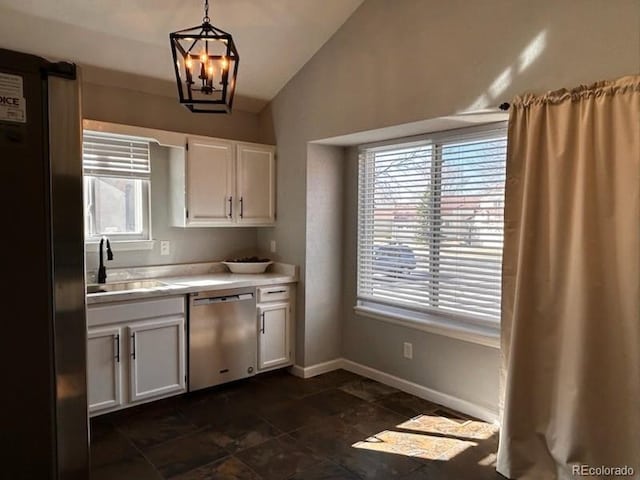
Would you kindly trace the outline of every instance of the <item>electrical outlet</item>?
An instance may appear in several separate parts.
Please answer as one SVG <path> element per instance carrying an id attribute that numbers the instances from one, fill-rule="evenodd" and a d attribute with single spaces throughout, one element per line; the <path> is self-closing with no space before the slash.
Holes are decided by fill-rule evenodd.
<path id="1" fill-rule="evenodd" d="M 270 243 L 270 252 L 272 253 L 276 253 L 276 242 L 275 240 L 271 240 Z"/>
<path id="2" fill-rule="evenodd" d="M 413 358 L 413 352 L 412 343 L 406 342 L 405 341 L 403 346 L 404 348 L 404 358 L 411 359 Z"/>
<path id="3" fill-rule="evenodd" d="M 170 241 L 161 241 L 160 244 L 160 253 L 162 256 L 166 256 L 170 255 Z"/>

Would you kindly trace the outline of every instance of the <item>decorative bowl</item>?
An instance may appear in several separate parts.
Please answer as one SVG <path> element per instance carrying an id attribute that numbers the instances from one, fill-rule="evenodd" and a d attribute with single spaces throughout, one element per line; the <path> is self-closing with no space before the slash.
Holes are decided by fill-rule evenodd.
<path id="1" fill-rule="evenodd" d="M 269 265 L 273 264 L 273 261 L 259 262 L 243 262 L 223 261 L 222 263 L 233 273 L 240 273 L 249 274 L 264 273 Z"/>

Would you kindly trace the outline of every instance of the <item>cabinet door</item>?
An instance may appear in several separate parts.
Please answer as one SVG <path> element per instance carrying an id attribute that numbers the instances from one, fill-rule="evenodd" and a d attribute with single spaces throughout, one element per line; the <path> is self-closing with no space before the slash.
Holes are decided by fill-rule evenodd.
<path id="1" fill-rule="evenodd" d="M 121 343 L 121 328 L 102 328 L 100 329 L 89 329 L 87 337 L 87 373 L 89 410 L 92 413 L 117 407 L 122 404 L 121 385 L 122 370 Z"/>
<path id="2" fill-rule="evenodd" d="M 185 357 L 184 334 L 184 317 L 174 317 L 147 321 L 134 324 L 128 327 L 130 346 L 130 398 L 132 402 L 185 390 Z"/>
<path id="3" fill-rule="evenodd" d="M 189 139 L 188 146 L 186 168 L 186 225 L 191 226 L 198 226 L 227 225 L 233 223 L 234 181 L 234 159 L 233 144 L 229 142 L 209 140 L 197 140 Z"/>
<path id="4" fill-rule="evenodd" d="M 275 152 L 273 147 L 265 146 L 239 144 L 237 148 L 237 176 L 238 216 L 237 220 L 238 224 L 257 225 L 264 225 L 273 224 L 275 220 Z"/>
<path id="5" fill-rule="evenodd" d="M 262 370 L 280 365 L 285 364 L 290 362 L 290 307 L 289 303 L 275 303 L 262 306 L 258 308 L 259 320 L 259 338 L 258 342 L 259 360 L 258 368 Z"/>

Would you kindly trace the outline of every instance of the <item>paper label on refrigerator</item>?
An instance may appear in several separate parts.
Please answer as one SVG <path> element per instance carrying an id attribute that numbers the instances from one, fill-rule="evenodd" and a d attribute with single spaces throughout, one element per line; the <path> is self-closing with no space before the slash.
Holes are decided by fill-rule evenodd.
<path id="1" fill-rule="evenodd" d="M 21 76 L 3 73 L 0 73 L 0 121 L 5 121 L 22 123 L 26 123 L 26 100 L 23 96 L 23 79 Z"/>

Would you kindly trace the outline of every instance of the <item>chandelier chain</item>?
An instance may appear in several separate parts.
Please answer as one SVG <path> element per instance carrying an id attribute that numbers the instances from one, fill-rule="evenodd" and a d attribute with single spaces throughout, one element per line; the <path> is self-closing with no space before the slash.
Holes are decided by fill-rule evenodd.
<path id="1" fill-rule="evenodd" d="M 203 17 L 203 21 L 204 23 L 208 23 L 210 22 L 209 11 L 209 1 L 207 0 L 204 1 L 204 6 L 205 16 Z"/>

